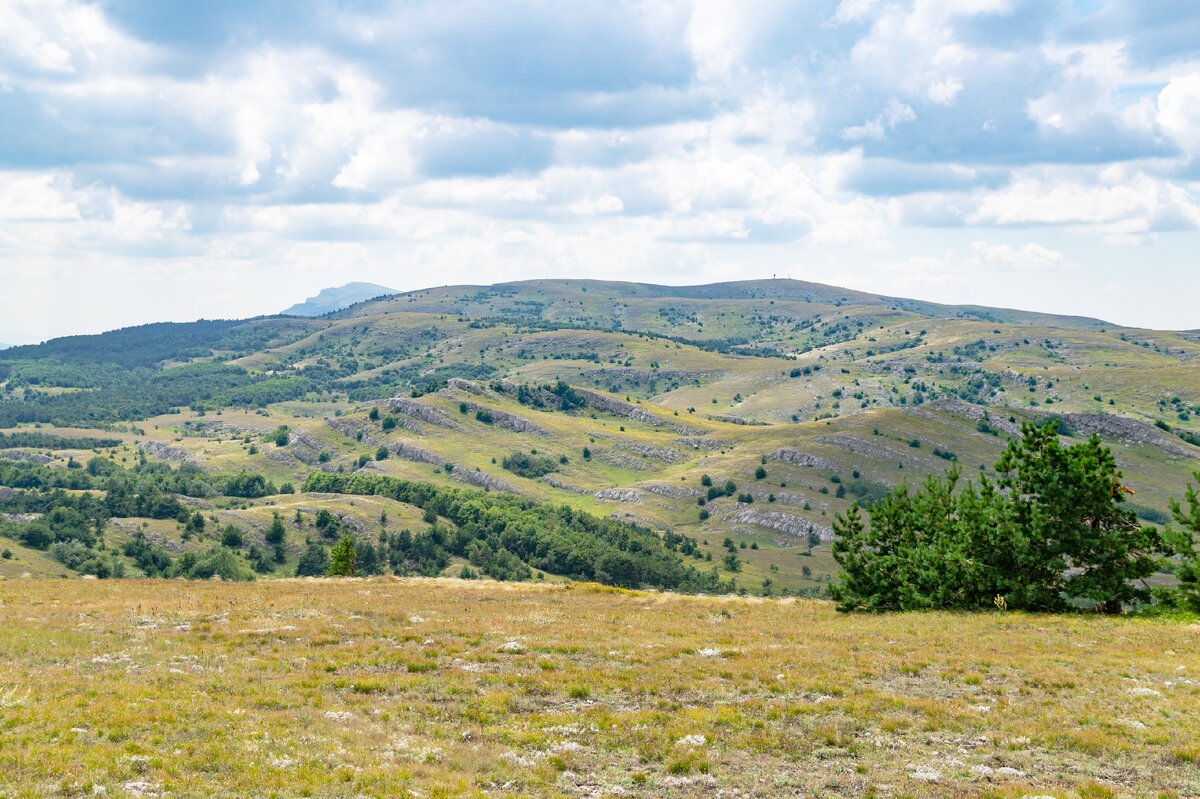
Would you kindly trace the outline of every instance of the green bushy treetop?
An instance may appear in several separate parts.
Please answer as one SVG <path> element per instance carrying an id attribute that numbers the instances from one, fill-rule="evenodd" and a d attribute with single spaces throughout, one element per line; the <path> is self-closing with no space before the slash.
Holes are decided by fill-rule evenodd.
<path id="1" fill-rule="evenodd" d="M 356 576 L 356 566 L 357 556 L 354 539 L 346 534 L 335 544 L 331 551 L 327 573 L 329 576 L 352 577 Z"/>
<path id="2" fill-rule="evenodd" d="M 856 505 L 835 519 L 834 555 L 844 571 L 840 582 L 831 590 L 843 610 L 908 610 L 932 608 L 973 609 L 999 604 L 1014 609 L 1061 612 L 1074 604 L 1088 604 L 1110 613 L 1150 597 L 1143 581 L 1155 571 L 1165 545 L 1157 529 L 1140 525 L 1134 513 L 1122 506 L 1127 492 L 1112 454 L 1096 437 L 1065 448 L 1059 441 L 1056 421 L 1038 427 L 1026 423 L 1019 440 L 1011 442 L 995 467 L 1000 479 L 962 485 L 956 469 L 943 478 L 930 477 L 916 491 L 901 485 L 869 510 L 869 525 Z"/>

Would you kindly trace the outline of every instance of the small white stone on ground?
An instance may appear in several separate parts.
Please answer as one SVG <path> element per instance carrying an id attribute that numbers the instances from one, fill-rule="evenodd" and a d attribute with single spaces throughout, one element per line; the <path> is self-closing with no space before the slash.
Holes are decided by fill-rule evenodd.
<path id="1" fill-rule="evenodd" d="M 939 782 L 941 779 L 941 772 L 926 766 L 922 766 L 917 768 L 911 775 L 914 780 L 926 782 Z"/>

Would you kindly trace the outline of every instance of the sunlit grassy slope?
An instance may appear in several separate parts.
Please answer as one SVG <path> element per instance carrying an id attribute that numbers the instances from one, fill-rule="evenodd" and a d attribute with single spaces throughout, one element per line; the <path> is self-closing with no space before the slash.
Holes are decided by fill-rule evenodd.
<path id="1" fill-rule="evenodd" d="M 199 360 L 225 357 L 253 372 L 277 375 L 338 374 L 304 398 L 256 409 L 180 410 L 104 433 L 122 438 L 125 446 L 102 454 L 130 466 L 144 450 L 150 457 L 193 462 L 212 472 L 260 471 L 278 484 L 302 484 L 312 470 L 362 470 L 450 486 L 506 491 L 692 535 L 723 573 L 751 592 L 822 591 L 834 573 L 828 545 L 833 518 L 853 501 L 868 502 L 890 487 L 957 467 L 969 478 L 989 469 L 1021 423 L 1061 415 L 1074 442 L 1097 430 L 1116 453 L 1143 520 L 1159 523 L 1199 462 L 1200 380 L 1200 333 L 1122 329 L 1098 320 L 998 309 L 944 306 L 780 279 L 681 288 L 592 281 L 548 280 L 490 286 L 443 287 L 370 301 L 320 319 L 247 321 L 252 351 L 193 354 Z M 212 522 L 204 538 L 176 542 L 183 548 L 207 546 L 223 525 L 238 524 L 253 541 L 275 512 L 304 518 L 289 536 L 287 572 L 293 565 L 318 509 L 336 511 L 359 536 L 379 533 L 379 500 L 292 495 L 247 502 L 195 501 Z M 549 386 L 561 380 L 592 395 L 586 407 L 565 411 L 518 402 L 517 386 Z M 556 461 L 559 471 L 536 480 L 513 475 L 501 465 L 506 454 L 535 451 Z M 423 528 L 419 509 L 391 508 L 389 529 Z M 705 474 L 719 487 L 733 480 L 738 491 L 699 506 Z M 55 568 L 14 550 L 25 565 L 0 563 L 3 573 L 40 573 Z M 53 363 L 71 348 L 56 344 L 20 352 Z M 292 430 L 288 446 L 276 447 L 266 436 L 282 424 Z M 82 452 L 48 452 L 57 466 L 94 455 Z M 725 568 L 726 538 L 739 555 L 740 571 Z M 52 367 L 35 390 L 52 391 Z M 160 536 L 177 539 L 181 530 L 161 529 Z"/>
<path id="2" fill-rule="evenodd" d="M 955 797 L 1192 797 L 1200 795 L 1200 628 L 1193 624 L 1095 617 L 1045 617 L 1016 614 L 837 616 L 827 602 L 692 597 L 619 591 L 584 585 L 557 587 L 446 580 L 261 581 L 254 584 L 0 580 L 0 797 L 454 797 L 702 796 Z"/>

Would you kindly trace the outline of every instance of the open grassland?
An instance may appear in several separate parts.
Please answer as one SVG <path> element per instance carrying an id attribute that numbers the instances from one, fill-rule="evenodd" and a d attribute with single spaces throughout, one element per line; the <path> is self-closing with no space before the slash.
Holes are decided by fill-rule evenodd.
<path id="1" fill-rule="evenodd" d="M 1187 622 L 1021 614 L 838 616 L 827 602 L 692 597 L 569 586 L 383 578 L 374 580 L 272 581 L 249 584 L 8 580 L 0 582 L 0 796 L 321 797 L 463 796 L 830 797 L 1195 797 L 1200 793 L 1200 625 Z"/>

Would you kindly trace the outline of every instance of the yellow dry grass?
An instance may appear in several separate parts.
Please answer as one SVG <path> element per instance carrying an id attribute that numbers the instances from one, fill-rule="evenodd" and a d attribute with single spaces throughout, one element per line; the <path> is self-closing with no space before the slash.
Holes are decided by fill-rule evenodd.
<path id="1" fill-rule="evenodd" d="M 545 796 L 744 797 L 1200 796 L 1200 624 L 1139 619 L 1003 614 L 836 615 L 830 603 L 676 596 L 593 587 L 382 578 L 371 580 L 272 581 L 244 584 L 157 581 L 0 580 L 0 796 L 349 797 Z"/>

